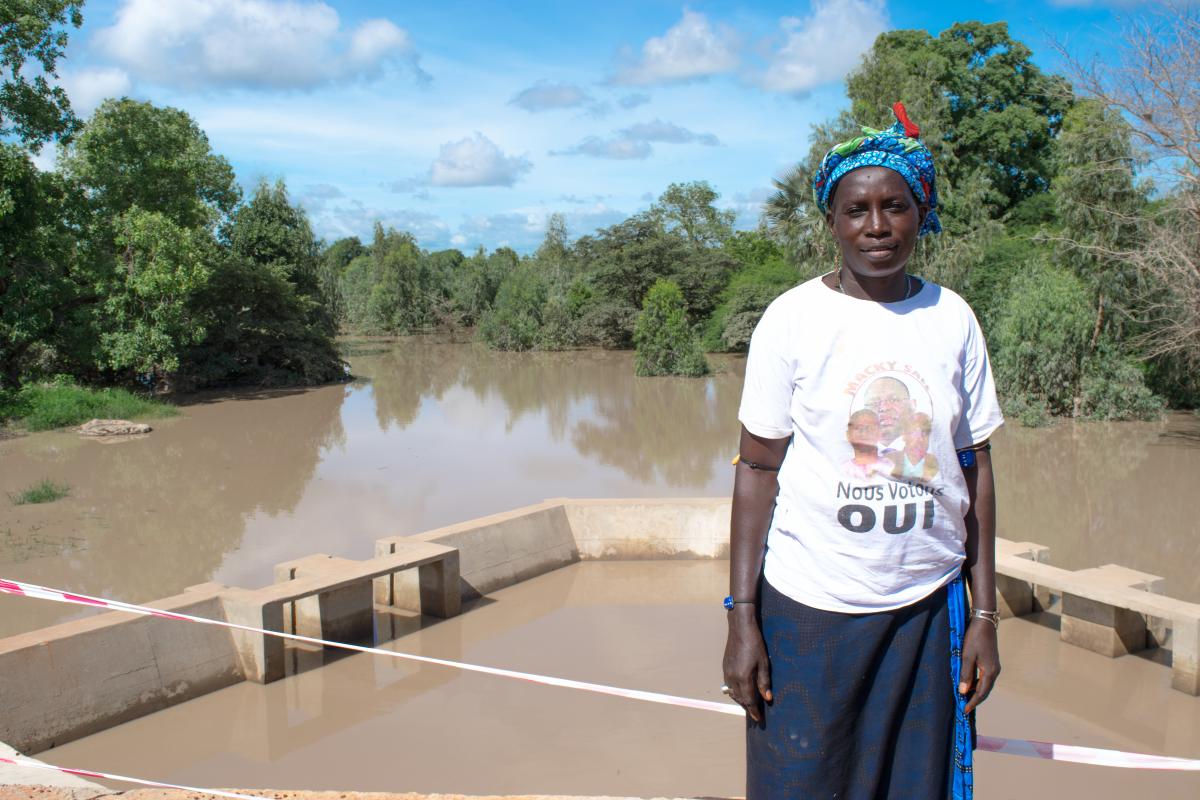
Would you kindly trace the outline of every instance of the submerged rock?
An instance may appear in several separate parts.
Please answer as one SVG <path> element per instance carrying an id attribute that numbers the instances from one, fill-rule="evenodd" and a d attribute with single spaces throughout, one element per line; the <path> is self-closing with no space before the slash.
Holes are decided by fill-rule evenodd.
<path id="1" fill-rule="evenodd" d="M 93 419 L 75 429 L 80 435 L 99 437 L 132 435 L 149 433 L 152 429 L 150 425 L 142 423 L 136 423 L 124 420 L 102 419 Z"/>

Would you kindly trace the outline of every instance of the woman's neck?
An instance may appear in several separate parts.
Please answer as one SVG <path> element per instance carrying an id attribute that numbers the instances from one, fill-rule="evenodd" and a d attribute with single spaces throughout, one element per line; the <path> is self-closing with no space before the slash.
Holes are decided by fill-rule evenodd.
<path id="1" fill-rule="evenodd" d="M 861 277 L 842 265 L 833 276 L 835 287 L 848 296 L 861 299 L 884 303 L 898 302 L 907 299 L 913 292 L 912 283 L 913 279 L 903 270 L 894 274 L 877 278 Z"/>

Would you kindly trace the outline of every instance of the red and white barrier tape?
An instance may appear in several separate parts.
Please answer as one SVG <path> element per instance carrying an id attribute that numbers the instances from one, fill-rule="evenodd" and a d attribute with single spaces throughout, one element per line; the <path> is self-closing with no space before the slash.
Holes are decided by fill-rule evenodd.
<path id="1" fill-rule="evenodd" d="M 0 757 L 0 764 L 7 764 L 16 766 L 50 771 L 84 777 L 106 779 L 121 782 L 125 782 L 152 787 L 176 789 L 241 800 L 263 800 L 262 797 L 254 796 L 221 790 L 191 787 L 160 782 L 113 774 L 54 766 L 20 756 L 12 758 Z"/>
<path id="2" fill-rule="evenodd" d="M 368 653 L 548 685 L 673 706 L 717 712 L 742 717 L 744 713 L 741 707 L 730 703 L 704 700 L 611 686 L 447 660 L 373 647 L 329 641 L 311 637 L 274 631 L 217 620 L 67 592 L 26 583 L 0 579 L 0 593 L 4 593 L 125 612 L 188 621 L 358 652 Z M 1046 760 L 1122 768 L 1185 771 L 1200 771 L 1200 759 L 1187 759 L 1026 740 L 978 736 L 977 749 L 989 752 L 1030 757 Z"/>

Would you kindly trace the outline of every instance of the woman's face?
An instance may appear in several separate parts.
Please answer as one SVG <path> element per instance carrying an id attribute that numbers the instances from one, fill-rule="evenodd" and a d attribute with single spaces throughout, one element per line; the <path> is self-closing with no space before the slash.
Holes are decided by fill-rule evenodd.
<path id="1" fill-rule="evenodd" d="M 914 248 L 927 207 L 918 204 L 903 177 L 895 171 L 884 167 L 864 167 L 850 171 L 838 181 L 826 220 L 840 248 L 844 265 L 860 278 L 884 278 L 902 271 Z"/>

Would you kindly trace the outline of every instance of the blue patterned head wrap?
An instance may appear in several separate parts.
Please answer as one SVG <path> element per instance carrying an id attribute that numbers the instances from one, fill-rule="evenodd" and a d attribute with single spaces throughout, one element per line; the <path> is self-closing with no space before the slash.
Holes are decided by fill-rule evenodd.
<path id="1" fill-rule="evenodd" d="M 919 139 L 920 129 L 909 120 L 903 104 L 898 102 L 892 106 L 897 122 L 887 130 L 877 130 L 867 127 L 862 128 L 863 135 L 837 145 L 826 154 L 814 176 L 814 199 L 821 213 L 827 212 L 829 198 L 839 179 L 849 172 L 860 167 L 881 166 L 897 171 L 905 180 L 918 202 L 928 204 L 929 210 L 919 230 L 919 236 L 942 231 L 936 211 L 938 202 L 933 161 L 930 151 Z"/>

